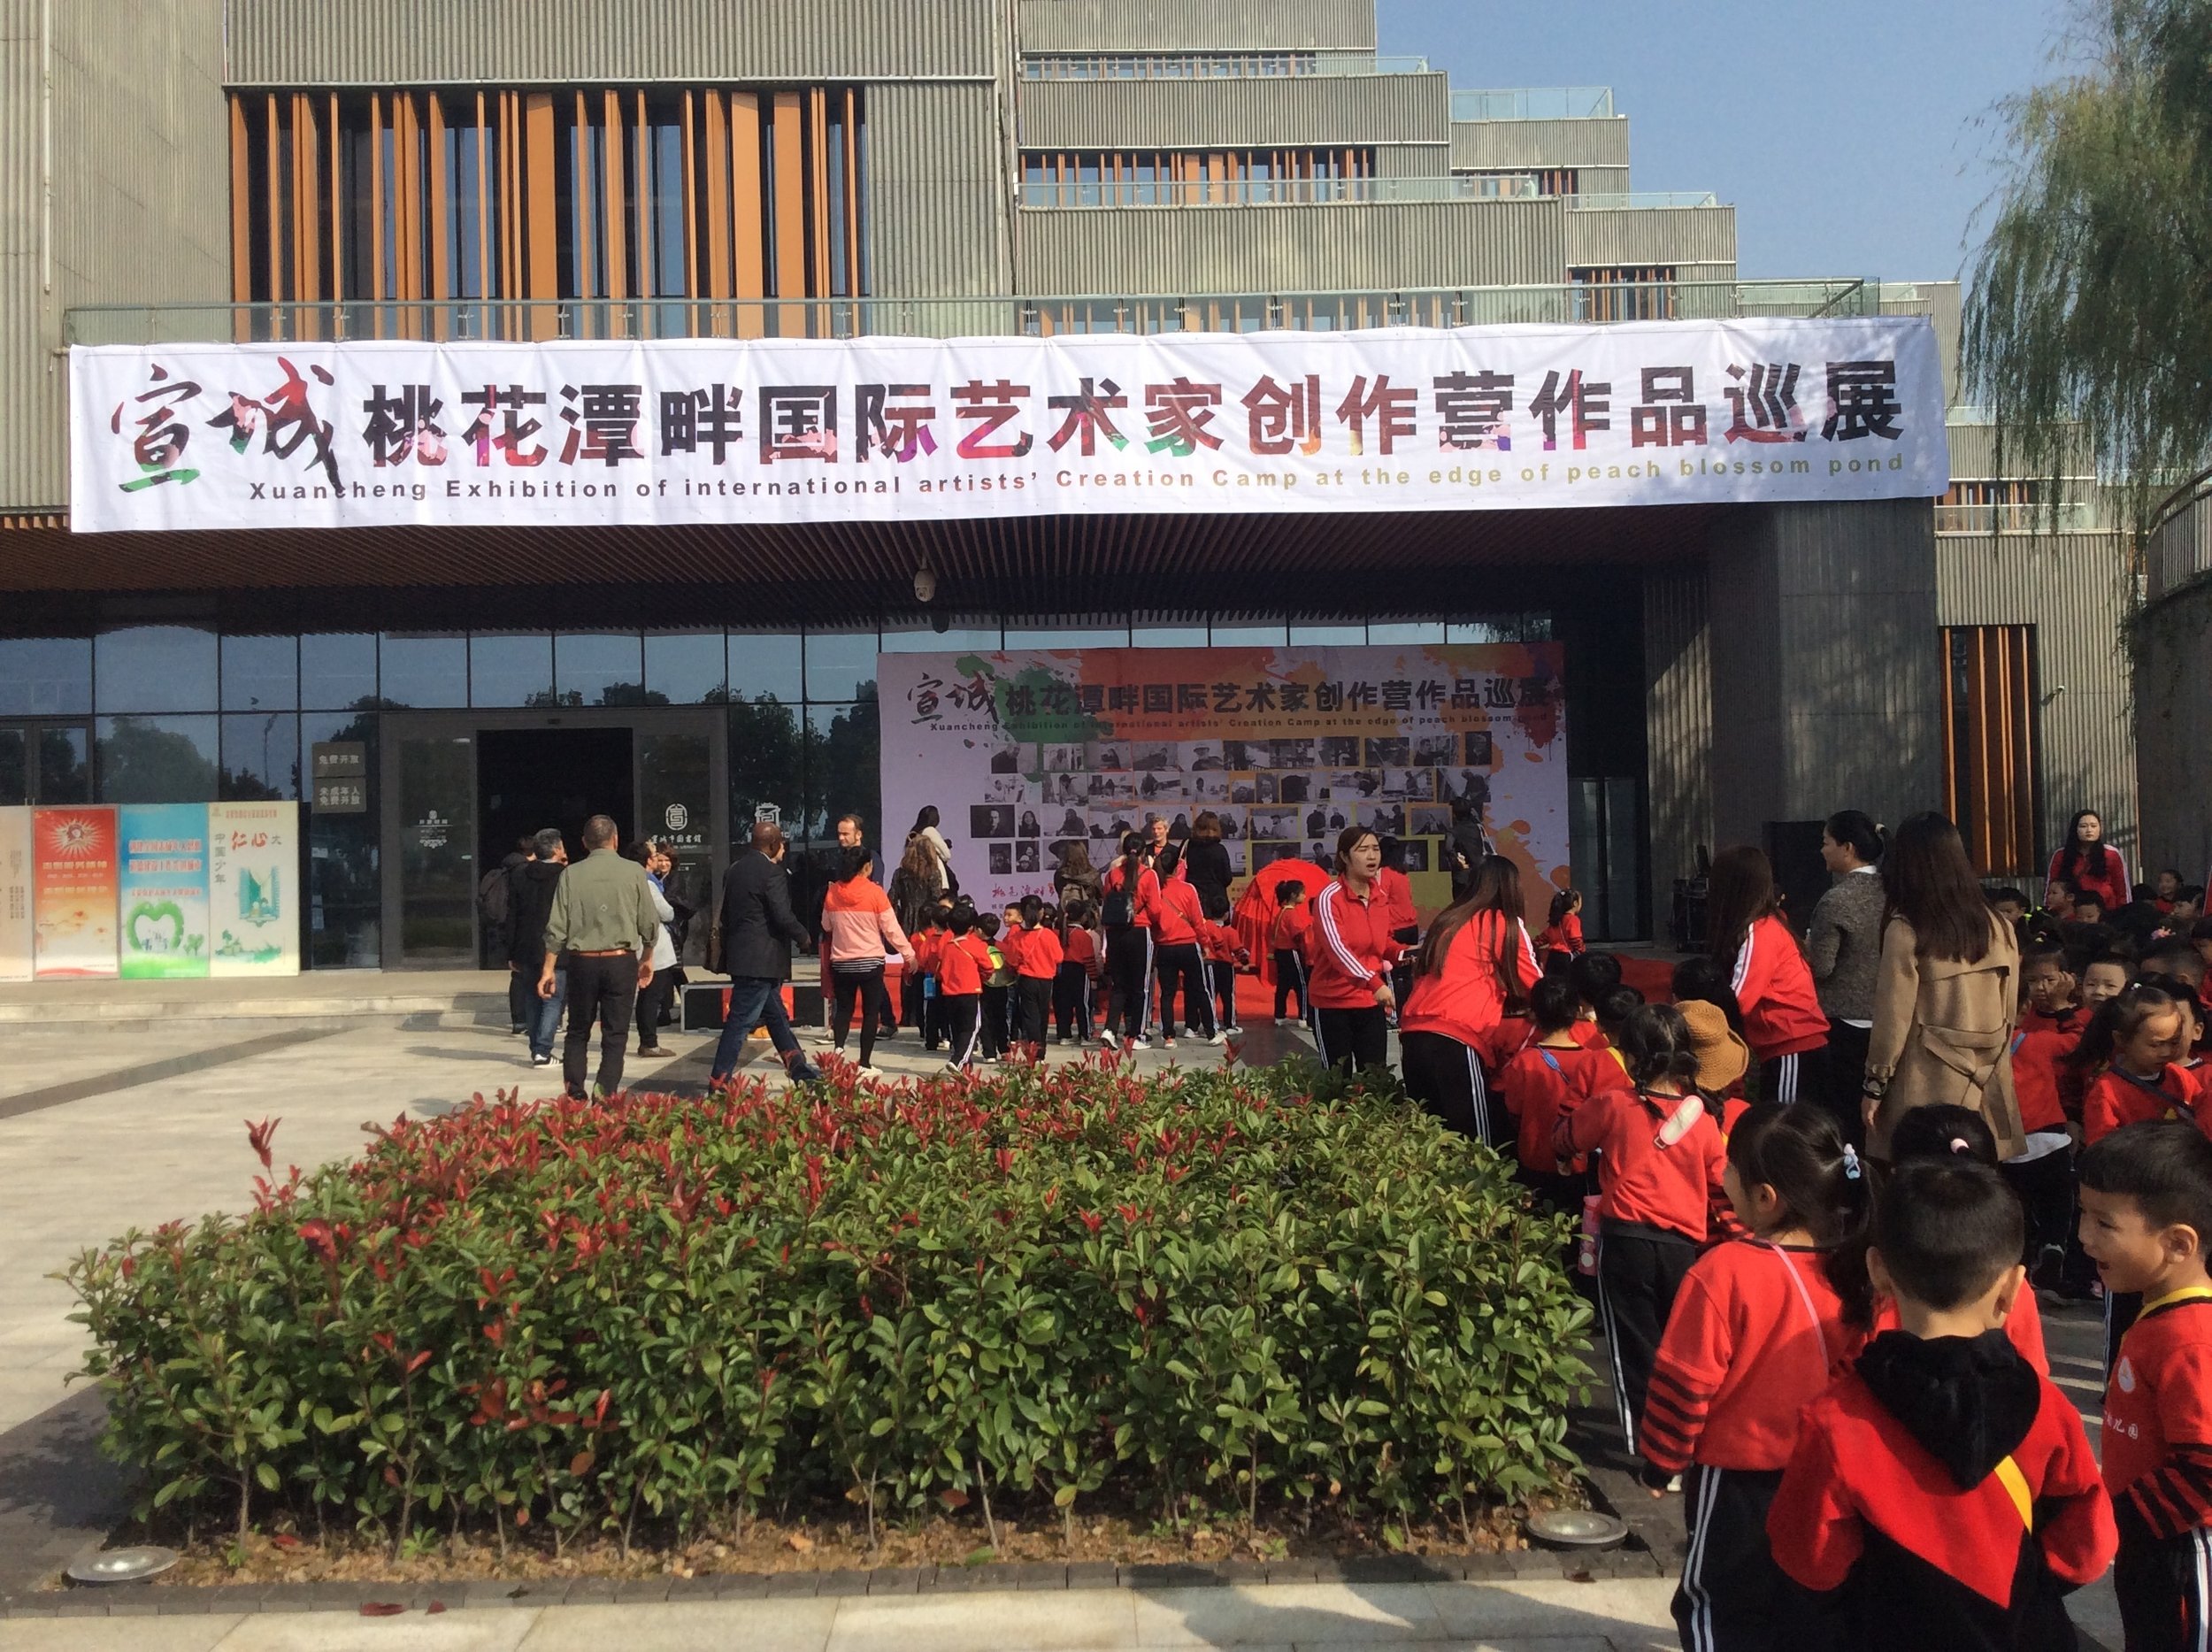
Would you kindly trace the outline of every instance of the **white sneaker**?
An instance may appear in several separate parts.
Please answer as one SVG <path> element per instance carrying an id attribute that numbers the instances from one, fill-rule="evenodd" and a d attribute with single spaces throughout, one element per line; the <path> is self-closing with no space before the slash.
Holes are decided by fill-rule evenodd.
<path id="1" fill-rule="evenodd" d="M 1220 1029 L 1224 1033 L 1230 1036 L 1240 1036 L 1244 1033 L 1244 1030 L 1240 1025 L 1231 1024 Z"/>
<path id="2" fill-rule="evenodd" d="M 1210 1045 L 1217 1046 L 1224 1044 L 1228 1034 L 1228 1029 L 1223 1029 L 1216 1032 L 1202 1041 Z"/>
<path id="3" fill-rule="evenodd" d="M 1298 1018 L 1290 1017 L 1277 1017 L 1274 1023 L 1279 1026 L 1295 1026 L 1302 1025 Z"/>
<path id="4" fill-rule="evenodd" d="M 859 1075 L 867 1078 L 879 1078 L 883 1076 L 881 1070 L 873 1064 L 861 1064 L 856 1070 Z"/>
<path id="5" fill-rule="evenodd" d="M 534 1067 L 545 1067 L 552 1064 L 552 1057 L 549 1055 L 533 1055 L 531 1058 L 531 1064 Z"/>
<path id="6" fill-rule="evenodd" d="M 1166 1049 L 1171 1049 L 1175 1047 L 1176 1040 L 1172 1037 L 1167 1037 L 1163 1040 L 1163 1047 Z M 1139 1041 L 1141 1047 L 1145 1041 Z"/>
<path id="7" fill-rule="evenodd" d="M 1101 1041 L 1103 1046 L 1109 1049 L 1118 1048 L 1120 1041 L 1111 1031 L 1101 1033 Z"/>
<path id="8" fill-rule="evenodd" d="M 1142 1050 L 1149 1049 L 1151 1046 L 1149 1038 L 1141 1036 L 1132 1041 L 1132 1046 L 1134 1049 Z"/>

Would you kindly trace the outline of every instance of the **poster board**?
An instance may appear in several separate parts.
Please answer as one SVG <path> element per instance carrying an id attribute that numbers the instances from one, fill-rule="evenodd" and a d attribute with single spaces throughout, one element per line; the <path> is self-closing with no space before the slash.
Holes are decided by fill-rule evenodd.
<path id="1" fill-rule="evenodd" d="M 298 892 L 297 803 L 285 801 L 208 804 L 211 973 L 217 978 L 298 974 L 300 968 Z"/>
<path id="2" fill-rule="evenodd" d="M 33 974 L 33 836 L 32 811 L 27 806 L 0 807 L 0 982 L 29 980 Z"/>
<path id="3" fill-rule="evenodd" d="M 38 808 L 33 811 L 33 858 L 35 933 L 35 972 L 36 979 L 111 978 L 118 974 L 117 926 L 119 867 L 117 811 L 111 807 Z"/>
<path id="4" fill-rule="evenodd" d="M 127 980 L 206 978 L 210 972 L 208 837 L 209 807 L 203 803 L 124 805 L 119 812 L 122 857 L 119 894 L 118 939 L 120 976 Z"/>
<path id="5" fill-rule="evenodd" d="M 894 853 L 920 807 L 937 806 L 963 890 L 986 911 L 1033 892 L 1049 898 L 1062 845 L 1081 840 L 1094 867 L 1114 853 L 1121 834 L 1160 816 L 1180 838 L 1202 810 L 1218 815 L 1234 872 L 1250 874 L 1275 859 L 1333 855 L 1338 834 L 1355 823 L 1402 840 L 1417 906 L 1432 911 L 1448 903 L 1451 804 L 1472 801 L 1495 849 L 1518 863 L 1532 911 L 1570 878 L 1563 648 L 1542 642 L 1517 644 L 1043 650 L 879 655 L 878 664 L 886 853 Z"/>

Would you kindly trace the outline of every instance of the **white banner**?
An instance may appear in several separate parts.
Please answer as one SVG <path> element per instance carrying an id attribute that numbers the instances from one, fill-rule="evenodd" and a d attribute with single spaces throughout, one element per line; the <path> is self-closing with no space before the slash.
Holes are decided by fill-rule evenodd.
<path id="1" fill-rule="evenodd" d="M 215 978 L 300 973 L 298 803 L 284 802 L 214 803 L 207 806 L 209 922 L 211 934 L 211 972 Z"/>
<path id="2" fill-rule="evenodd" d="M 1540 918 L 1553 889 L 1570 881 L 1563 649 L 1554 643 L 1337 648 L 1224 646 L 1203 649 L 1096 649 L 878 656 L 885 855 L 895 861 L 921 809 L 935 807 L 963 890 L 988 911 L 1032 892 L 1051 898 L 1054 874 L 1071 843 L 1102 868 L 1126 833 L 1164 819 L 1173 839 L 1187 838 L 1202 811 L 1217 815 L 1235 873 L 1256 872 L 1275 859 L 1325 860 L 1352 825 L 1398 840 L 1417 906 L 1433 911 L 1449 901 L 1454 804 L 1471 805 L 1494 849 L 1520 865 L 1528 909 Z"/>
<path id="3" fill-rule="evenodd" d="M 559 526 L 1143 513 L 1356 512 L 1937 496 L 1949 485 L 1942 381 L 1932 327 L 1922 318 L 1834 318 L 1367 331 L 746 342 L 718 339 L 528 343 L 384 342 L 78 347 L 72 350 L 72 527 L 78 531 L 429 526 Z"/>

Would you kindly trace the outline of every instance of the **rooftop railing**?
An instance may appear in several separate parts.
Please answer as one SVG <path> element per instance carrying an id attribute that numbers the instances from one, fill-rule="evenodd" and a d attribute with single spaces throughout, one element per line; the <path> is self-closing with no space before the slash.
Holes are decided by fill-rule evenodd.
<path id="1" fill-rule="evenodd" d="M 2077 533 L 2095 531 L 2102 526 L 2093 501 L 2065 501 L 2054 505 L 2029 503 L 1938 503 L 1935 507 L 1936 530 L 1940 533 Z"/>
<path id="2" fill-rule="evenodd" d="M 1595 192 L 1577 194 L 1565 198 L 1570 211 L 1698 209 L 1720 206 L 1718 196 L 1711 191 L 1640 191 L 1636 192 Z"/>
<path id="3" fill-rule="evenodd" d="M 1453 90 L 1449 114 L 1454 121 L 1471 121 L 1609 119 L 1617 114 L 1610 87 L 1566 87 L 1554 88 Z"/>
<path id="4" fill-rule="evenodd" d="M 63 334 L 68 344 L 136 346 L 202 342 L 310 342 L 364 339 L 544 342 L 572 339 L 935 337 L 1194 331 L 1355 330 L 1404 326 L 1453 327 L 1501 323 L 1878 314 L 1879 284 L 1856 277 L 1791 281 L 1653 281 L 1325 291 L 788 299 L 511 300 L 81 306 L 66 311 Z"/>
<path id="5" fill-rule="evenodd" d="M 1247 177 L 1217 180 L 1137 177 L 1085 177 L 1026 181 L 1020 188 L 1020 205 L 1043 209 L 1296 205 L 1471 200 L 1489 201 L 1541 199 L 1538 179 L 1459 173 L 1442 177 Z M 1721 203 L 1713 192 L 1597 192 L 1563 197 L 1570 210 L 1663 210 L 1717 207 Z"/>
<path id="6" fill-rule="evenodd" d="M 1023 79 L 1029 81 L 1169 80 L 1421 74 L 1435 73 L 1425 57 L 1386 55 L 1369 50 L 1301 50 L 1222 51 L 1041 53 L 1024 56 L 1020 67 Z"/>

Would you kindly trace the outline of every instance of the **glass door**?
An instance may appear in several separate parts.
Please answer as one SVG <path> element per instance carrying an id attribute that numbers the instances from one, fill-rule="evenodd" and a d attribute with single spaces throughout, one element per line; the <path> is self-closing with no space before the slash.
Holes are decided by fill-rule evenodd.
<path id="1" fill-rule="evenodd" d="M 78 722 L 0 722 L 0 806 L 31 804 L 55 806 L 84 804 L 92 802 L 90 743 L 87 728 Z"/>
<path id="2" fill-rule="evenodd" d="M 386 911 L 398 920 L 386 925 L 385 967 L 465 969 L 476 967 L 476 790 L 474 736 L 467 726 L 441 717 L 418 720 L 391 715 L 386 718 L 383 754 L 384 840 L 398 851 L 385 857 Z"/>
<path id="3" fill-rule="evenodd" d="M 668 894 L 679 914 L 680 962 L 695 966 L 704 964 L 718 866 L 726 859 L 726 747 L 716 719 L 687 716 L 664 718 L 649 715 L 636 723 L 635 742 L 638 826 L 641 835 L 672 842 L 676 865 L 668 880 Z"/>

